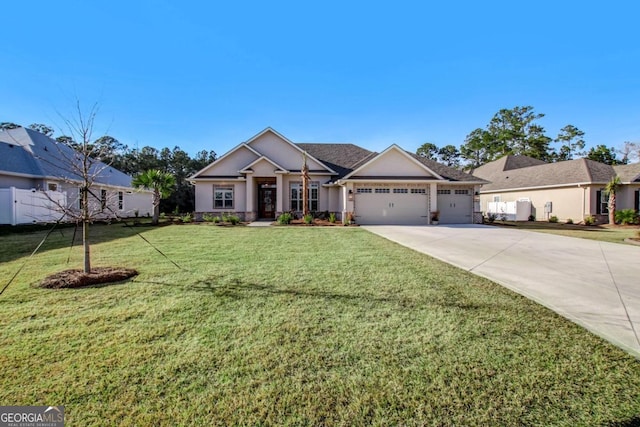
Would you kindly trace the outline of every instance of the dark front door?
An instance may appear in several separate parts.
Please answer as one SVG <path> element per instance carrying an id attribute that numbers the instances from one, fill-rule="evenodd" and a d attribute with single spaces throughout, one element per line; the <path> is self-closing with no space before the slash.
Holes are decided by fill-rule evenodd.
<path id="1" fill-rule="evenodd" d="M 276 190 L 275 185 L 261 184 L 258 190 L 258 214 L 259 218 L 264 219 L 275 219 L 276 194 Z"/>

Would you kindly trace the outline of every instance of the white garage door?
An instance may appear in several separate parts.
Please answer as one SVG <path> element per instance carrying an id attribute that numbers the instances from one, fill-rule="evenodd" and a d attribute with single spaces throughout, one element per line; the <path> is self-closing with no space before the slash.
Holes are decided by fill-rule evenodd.
<path id="1" fill-rule="evenodd" d="M 356 188 L 355 205 L 356 222 L 362 224 L 376 224 L 407 225 L 428 224 L 428 190 L 424 188 L 407 188 L 399 186 L 391 186 L 387 187 Z"/>
<path id="2" fill-rule="evenodd" d="M 437 205 L 440 212 L 439 222 L 442 224 L 451 224 L 472 223 L 472 217 L 473 195 L 471 189 L 437 189 Z"/>

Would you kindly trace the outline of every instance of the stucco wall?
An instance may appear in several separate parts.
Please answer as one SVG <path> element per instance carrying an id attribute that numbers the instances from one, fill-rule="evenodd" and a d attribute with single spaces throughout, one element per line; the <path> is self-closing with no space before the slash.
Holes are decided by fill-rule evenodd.
<path id="1" fill-rule="evenodd" d="M 410 160 L 405 155 L 394 149 L 392 149 L 358 172 L 357 176 L 416 176 L 423 177 L 428 175 L 424 168 Z"/>
<path id="2" fill-rule="evenodd" d="M 238 175 L 239 171 L 257 159 L 259 157 L 246 147 L 241 147 L 227 156 L 218 160 L 213 166 L 208 167 L 200 174 L 206 176 L 210 175 L 233 176 Z"/>
<path id="3" fill-rule="evenodd" d="M 545 221 L 551 216 L 557 216 L 560 221 L 565 221 L 570 218 L 575 222 L 582 221 L 585 215 L 595 212 L 595 201 L 590 203 L 589 188 L 583 187 L 569 187 L 565 188 L 513 191 L 505 191 L 497 193 L 481 194 L 480 199 L 481 208 L 483 212 L 487 212 L 487 203 L 494 201 L 494 196 L 500 196 L 500 202 L 510 202 L 517 201 L 521 199 L 530 199 L 532 206 L 532 213 L 538 221 Z M 545 202 L 552 202 L 552 212 L 549 214 L 545 214 Z M 593 207 L 589 208 L 591 203 Z"/>
<path id="4" fill-rule="evenodd" d="M 225 182 L 200 182 L 195 185 L 195 199 L 196 201 L 195 212 L 208 212 L 221 211 L 236 212 L 240 213 L 246 211 L 246 197 L 245 182 L 234 182 L 229 181 Z M 229 186 L 234 188 L 234 205 L 233 209 L 214 209 L 213 202 L 213 196 L 214 186 Z"/>
<path id="5" fill-rule="evenodd" d="M 303 162 L 303 155 L 302 151 L 283 140 L 272 132 L 267 132 L 258 138 L 250 142 L 249 146 L 268 158 L 275 162 L 279 165 L 289 170 L 301 170 Z M 307 164 L 310 169 L 325 169 L 325 167 L 307 157 Z"/>

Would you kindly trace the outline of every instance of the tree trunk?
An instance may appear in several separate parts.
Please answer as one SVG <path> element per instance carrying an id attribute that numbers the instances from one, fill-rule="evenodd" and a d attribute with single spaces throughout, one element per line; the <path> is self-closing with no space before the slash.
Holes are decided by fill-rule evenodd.
<path id="1" fill-rule="evenodd" d="M 154 190 L 153 199 L 153 209 L 154 207 L 152 222 L 153 225 L 157 225 L 159 222 L 159 207 L 161 196 L 158 190 Z"/>
<path id="2" fill-rule="evenodd" d="M 84 260 L 84 273 L 91 273 L 90 249 L 89 226 L 89 217 L 88 194 L 88 190 L 83 187 L 81 196 L 82 200 L 82 232 L 83 238 Z"/>
<path id="3" fill-rule="evenodd" d="M 609 196 L 608 207 L 609 224 L 615 224 L 615 220 L 616 200 L 616 194 L 612 191 Z"/>

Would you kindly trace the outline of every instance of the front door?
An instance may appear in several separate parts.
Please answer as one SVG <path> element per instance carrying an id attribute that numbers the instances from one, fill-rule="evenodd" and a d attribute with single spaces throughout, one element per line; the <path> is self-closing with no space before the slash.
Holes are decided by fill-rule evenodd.
<path id="1" fill-rule="evenodd" d="M 275 185 L 269 184 L 260 184 L 258 190 L 258 217 L 261 219 L 274 219 L 276 211 L 276 190 Z"/>

